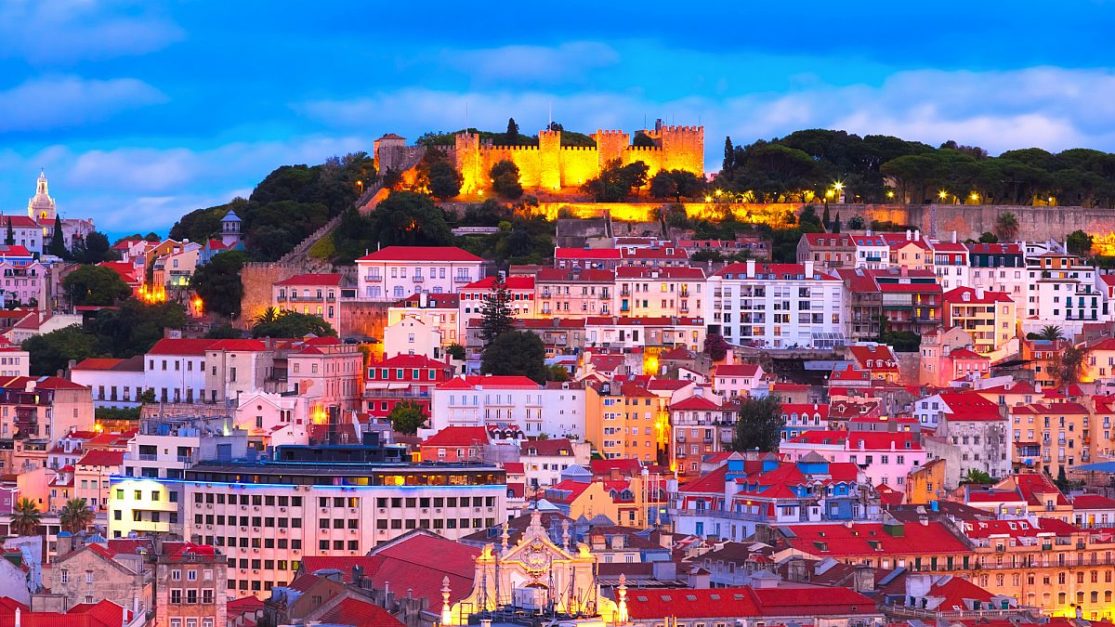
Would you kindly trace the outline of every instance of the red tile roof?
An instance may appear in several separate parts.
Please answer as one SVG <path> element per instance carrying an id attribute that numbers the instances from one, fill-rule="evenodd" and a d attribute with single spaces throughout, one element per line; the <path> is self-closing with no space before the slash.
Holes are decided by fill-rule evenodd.
<path id="1" fill-rule="evenodd" d="M 457 377 L 439 385 L 437 389 L 452 390 L 481 389 L 539 389 L 541 386 L 527 377 L 518 375 L 469 375 L 462 377 Z"/>
<path id="2" fill-rule="evenodd" d="M 74 465 L 79 466 L 90 466 L 107 467 L 120 466 L 123 461 L 124 451 L 100 450 L 90 450 Z"/>
<path id="3" fill-rule="evenodd" d="M 638 266 L 621 266 L 616 269 L 616 279 L 651 279 L 674 280 L 702 280 L 706 277 L 703 269 L 683 266 L 676 266 L 657 268 Z"/>
<path id="4" fill-rule="evenodd" d="M 382 607 L 350 596 L 341 601 L 336 605 L 320 615 L 317 619 L 324 624 L 341 625 L 346 625 L 354 627 L 401 627 L 405 625 Z"/>
<path id="5" fill-rule="evenodd" d="M 375 252 L 361 257 L 356 261 L 418 261 L 441 262 L 482 262 L 483 259 L 458 247 L 445 246 L 441 247 L 433 246 L 389 246 Z"/>
<path id="6" fill-rule="evenodd" d="M 966 544 L 952 533 L 943 523 L 932 521 L 925 525 L 910 523 L 896 525 L 894 534 L 888 532 L 882 523 L 853 523 L 849 526 L 834 524 L 789 525 L 785 528 L 793 532 L 793 536 L 785 541 L 792 547 L 808 554 L 823 557 L 843 558 L 884 554 L 913 555 L 957 553 L 965 553 L 969 551 Z"/>
<path id="7" fill-rule="evenodd" d="M 554 254 L 555 260 L 564 259 L 601 259 L 620 260 L 620 250 L 616 248 L 588 248 L 556 247 Z"/>
<path id="8" fill-rule="evenodd" d="M 264 341 L 256 339 L 224 339 L 216 340 L 206 351 L 261 352 L 267 350 L 267 346 Z"/>
<path id="9" fill-rule="evenodd" d="M 894 353 L 890 346 L 883 344 L 857 344 L 847 348 L 859 367 L 874 372 L 898 372 L 898 364 Z"/>
<path id="10" fill-rule="evenodd" d="M 422 446 L 439 447 L 477 446 L 489 444 L 488 431 L 483 427 L 449 426 L 442 429 L 422 442 Z"/>
<path id="11" fill-rule="evenodd" d="M 590 269 L 584 269 L 579 271 L 556 268 L 542 268 L 536 275 L 536 284 L 543 282 L 608 283 L 614 283 L 615 274 L 612 270 Z"/>
<path id="12" fill-rule="evenodd" d="M 207 350 L 220 340 L 202 339 L 175 339 L 165 338 L 157 341 L 155 345 L 147 351 L 146 355 L 189 356 L 204 356 Z"/>
<path id="13" fill-rule="evenodd" d="M 284 280 L 274 283 L 275 286 L 330 286 L 335 287 L 340 285 L 341 281 L 341 274 L 337 273 L 319 273 L 315 274 L 302 274 L 296 275 Z"/>
<path id="14" fill-rule="evenodd" d="M 741 364 L 727 364 L 716 366 L 712 376 L 717 377 L 723 377 L 727 376 L 734 377 L 753 377 L 758 374 L 759 364 L 743 363 Z"/>
<path id="15" fill-rule="evenodd" d="M 990 401 L 976 392 L 964 392 L 960 393 L 940 393 L 940 398 L 950 411 L 947 421 L 996 421 L 1005 419 L 1000 413 L 999 405 Z"/>
<path id="16" fill-rule="evenodd" d="M 633 589 L 628 592 L 627 602 L 630 618 L 638 620 L 649 620 L 671 618 L 688 619 L 712 618 L 728 616 L 743 618 L 752 617 L 789 617 L 855 614 L 873 614 L 877 612 L 874 601 L 863 595 L 848 588 L 815 586 L 806 584 L 784 584 L 771 588 L 754 588 L 750 587 L 695 589 L 689 588 L 667 589 Z"/>
<path id="17" fill-rule="evenodd" d="M 969 287 L 961 287 L 955 288 L 944 293 L 942 297 L 945 303 L 960 304 L 979 304 L 1012 303 L 1013 301 L 1006 292 L 995 291 L 979 290 Z"/>
<path id="18" fill-rule="evenodd" d="M 573 456 L 573 451 L 571 441 L 565 438 L 553 438 L 555 439 L 537 440 L 532 440 L 521 443 L 520 448 L 522 456 L 542 456 L 546 457 L 563 456 Z"/>
<path id="19" fill-rule="evenodd" d="M 535 285 L 535 277 L 530 275 L 513 275 L 505 278 L 505 287 L 509 290 L 533 290 Z M 496 277 L 489 276 L 468 284 L 464 286 L 461 290 L 490 290 L 495 287 Z"/>
<path id="20" fill-rule="evenodd" d="M 1074 510 L 1089 510 L 1108 509 L 1115 510 L 1115 500 L 1098 494 L 1082 494 L 1072 498 L 1072 503 Z"/>
<path id="21" fill-rule="evenodd" d="M 709 398 L 697 395 L 693 395 L 674 403 L 670 404 L 669 408 L 672 412 L 674 410 L 683 411 L 720 411 L 724 409 L 719 403 Z"/>

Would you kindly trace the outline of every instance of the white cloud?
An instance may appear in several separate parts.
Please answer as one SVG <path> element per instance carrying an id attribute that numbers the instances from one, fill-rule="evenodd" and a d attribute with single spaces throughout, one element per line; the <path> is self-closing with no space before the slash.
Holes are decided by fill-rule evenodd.
<path id="1" fill-rule="evenodd" d="M 70 62 L 82 59 L 100 59 L 144 53 L 159 49 L 183 37 L 183 31 L 171 21 L 147 13 L 147 7 L 141 3 L 124 1 L 66 0 L 7 0 L 0 4 L 0 56 L 23 58 L 33 63 L 49 63 Z"/>
<path id="2" fill-rule="evenodd" d="M 704 124 L 710 168 L 719 160 L 721 138 L 729 134 L 739 144 L 807 128 L 834 128 L 862 134 L 891 134 L 936 145 L 949 139 L 985 147 L 993 153 L 1017 147 L 1040 146 L 1052 150 L 1083 146 L 1115 151 L 1115 133 L 1107 124 L 1115 114 L 1115 71 L 1040 67 L 1013 71 L 985 72 L 906 71 L 893 74 L 880 84 L 836 86 L 811 83 L 788 93 L 750 94 L 723 98 L 696 96 L 659 102 L 642 94 L 590 92 L 555 95 L 539 91 L 477 91 L 466 93 L 410 88 L 351 100 L 323 100 L 297 104 L 296 110 L 323 123 L 340 128 L 358 128 L 407 132 L 458 129 L 467 125 L 499 129 L 512 114 L 525 131 L 541 128 L 552 105 L 555 119 L 575 129 L 620 128 L 630 130 L 659 117 L 678 124 Z"/>
<path id="3" fill-rule="evenodd" d="M 67 76 L 33 79 L 0 92 L 0 132 L 46 130 L 77 125 L 104 119 L 118 113 L 166 101 L 166 96 L 155 88 L 139 80 L 128 78 L 93 80 Z"/>
<path id="4" fill-rule="evenodd" d="M 596 42 L 568 42 L 552 47 L 525 45 L 512 45 L 495 48 L 474 50 L 452 50 L 441 53 L 443 62 L 477 80 L 494 82 L 525 81 L 553 84 L 583 79 L 588 71 L 615 64 L 620 61 L 620 56 L 611 46 Z"/>

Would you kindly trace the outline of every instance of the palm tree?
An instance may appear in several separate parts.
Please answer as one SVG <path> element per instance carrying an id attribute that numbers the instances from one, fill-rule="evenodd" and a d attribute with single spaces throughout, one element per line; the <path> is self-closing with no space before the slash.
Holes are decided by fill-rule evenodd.
<path id="1" fill-rule="evenodd" d="M 1061 351 L 1060 362 L 1056 365 L 1054 373 L 1059 387 L 1066 387 L 1075 384 L 1079 382 L 1083 373 L 1085 361 L 1087 354 L 1087 348 L 1083 346 L 1069 346 Z"/>
<path id="2" fill-rule="evenodd" d="M 1037 339 L 1051 341 L 1055 341 L 1065 339 L 1061 327 L 1054 325 L 1044 325 L 1037 335 Z"/>
<path id="3" fill-rule="evenodd" d="M 268 307 L 265 311 L 255 318 L 253 326 L 263 324 L 275 322 L 280 317 L 280 311 L 274 307 Z"/>
<path id="4" fill-rule="evenodd" d="M 69 500 L 62 509 L 60 513 L 60 520 L 62 529 L 71 533 L 77 533 L 85 530 L 94 522 L 94 514 L 88 507 L 85 499 L 80 498 Z"/>
<path id="5" fill-rule="evenodd" d="M 1016 240 L 1019 233 L 1020 227 L 1018 219 L 1016 215 L 1010 212 L 1003 212 L 997 218 L 993 229 L 1000 242 L 1012 242 Z"/>
<path id="6" fill-rule="evenodd" d="M 11 525 L 12 529 L 17 535 L 24 536 L 34 535 L 40 523 L 40 513 L 35 503 L 29 499 L 25 498 L 20 498 L 17 502 L 16 506 L 11 515 Z"/>

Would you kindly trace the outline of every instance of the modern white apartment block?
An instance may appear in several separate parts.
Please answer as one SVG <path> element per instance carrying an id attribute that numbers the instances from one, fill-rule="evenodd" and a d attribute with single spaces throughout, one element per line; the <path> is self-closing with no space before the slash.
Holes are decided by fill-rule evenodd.
<path id="1" fill-rule="evenodd" d="M 451 247 L 390 246 L 357 259 L 358 277 L 357 299 L 368 301 L 395 301 L 420 292 L 437 293 L 454 293 L 460 288 L 482 278 L 484 260 L 459 248 Z"/>

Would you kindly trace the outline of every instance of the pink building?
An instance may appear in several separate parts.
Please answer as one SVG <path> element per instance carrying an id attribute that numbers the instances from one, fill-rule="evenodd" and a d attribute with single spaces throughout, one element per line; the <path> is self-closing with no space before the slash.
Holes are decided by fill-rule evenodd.
<path id="1" fill-rule="evenodd" d="M 462 287 L 459 292 L 459 337 L 465 338 L 470 321 L 482 317 L 485 299 L 493 293 L 497 277 L 486 277 Z M 511 299 L 509 306 L 514 317 L 530 318 L 535 316 L 535 276 L 508 276 L 504 283 Z"/>
<path id="2" fill-rule="evenodd" d="M 781 444 L 780 452 L 787 461 L 799 461 L 813 451 L 833 463 L 854 463 L 862 469 L 872 485 L 885 484 L 902 490 L 909 472 L 925 464 L 928 456 L 918 439 L 918 435 L 910 432 L 857 432 L 818 430 L 803 433 Z"/>
<path id="3" fill-rule="evenodd" d="M 340 335 L 340 308 L 339 301 L 340 295 L 341 277 L 340 273 L 322 273 L 320 274 L 301 274 L 273 284 L 272 306 L 283 311 L 294 311 L 299 313 L 316 315 L 324 319 Z"/>
<path id="4" fill-rule="evenodd" d="M 738 364 L 724 364 L 716 366 L 711 376 L 714 393 L 726 399 L 750 397 L 750 392 L 758 386 L 764 374 L 763 368 L 759 364 L 742 363 Z"/>
<path id="5" fill-rule="evenodd" d="M 18 245 L 0 245 L 0 273 L 3 277 L 2 291 L 5 303 L 16 302 L 23 305 L 36 305 L 45 299 L 45 284 L 48 273 L 46 269 L 25 247 Z"/>

